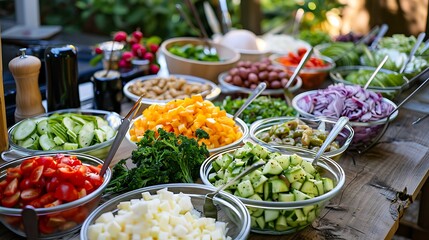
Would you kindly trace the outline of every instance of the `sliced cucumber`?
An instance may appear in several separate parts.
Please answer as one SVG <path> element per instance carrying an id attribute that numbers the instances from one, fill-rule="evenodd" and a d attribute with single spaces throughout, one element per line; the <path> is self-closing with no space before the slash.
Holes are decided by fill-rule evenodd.
<path id="1" fill-rule="evenodd" d="M 36 123 L 34 120 L 30 119 L 25 119 L 27 120 L 24 120 L 16 126 L 16 128 L 14 131 L 13 136 L 15 141 L 23 140 L 27 138 L 33 134 L 36 130 Z"/>
<path id="2" fill-rule="evenodd" d="M 83 148 L 86 147 L 90 146 L 94 138 L 95 132 L 94 134 L 95 126 L 93 122 L 88 122 L 84 124 L 82 128 L 79 132 L 78 138 L 78 142 L 79 146 Z"/>
<path id="3" fill-rule="evenodd" d="M 28 138 L 24 140 L 18 141 L 18 145 L 24 148 L 36 150 L 39 148 L 39 135 L 38 137 L 37 133 L 35 133 L 29 137 Z"/>
<path id="4" fill-rule="evenodd" d="M 48 121 L 48 120 L 44 119 L 46 120 L 39 121 L 37 124 L 37 131 L 39 135 L 41 135 L 45 133 L 50 132 Z"/>
<path id="5" fill-rule="evenodd" d="M 262 172 L 264 174 L 276 175 L 280 174 L 283 170 L 282 166 L 276 161 L 271 159 L 265 165 Z"/>
<path id="6" fill-rule="evenodd" d="M 67 142 L 66 144 L 65 142 L 63 146 L 64 150 L 74 150 L 78 149 L 78 144 L 76 143 L 70 143 Z"/>
<path id="7" fill-rule="evenodd" d="M 251 182 L 249 181 L 251 180 L 247 180 L 240 182 L 237 187 L 237 190 L 242 197 L 247 198 L 253 195 L 254 195 L 254 190 Z"/>
<path id="8" fill-rule="evenodd" d="M 97 142 L 99 142 L 100 143 L 105 141 L 106 137 L 106 136 L 105 132 L 99 129 L 95 129 L 94 131 Z"/>
<path id="9" fill-rule="evenodd" d="M 39 143 L 43 150 L 47 151 L 52 149 L 57 146 L 56 145 L 54 141 L 49 137 L 47 133 L 41 135 L 39 139 Z"/>

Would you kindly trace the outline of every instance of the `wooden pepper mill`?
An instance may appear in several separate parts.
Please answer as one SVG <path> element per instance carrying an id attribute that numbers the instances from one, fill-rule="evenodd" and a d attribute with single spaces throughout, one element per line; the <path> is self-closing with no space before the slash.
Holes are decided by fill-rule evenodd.
<path id="1" fill-rule="evenodd" d="M 17 122 L 23 119 L 31 117 L 45 113 L 45 109 L 42 104 L 42 100 L 40 91 L 38 83 L 38 79 L 41 65 L 41 61 L 37 57 L 29 56 L 25 54 L 26 48 L 20 48 L 21 56 L 15 58 L 10 61 L 8 66 L 15 80 L 16 84 L 16 98 L 15 121 Z"/>

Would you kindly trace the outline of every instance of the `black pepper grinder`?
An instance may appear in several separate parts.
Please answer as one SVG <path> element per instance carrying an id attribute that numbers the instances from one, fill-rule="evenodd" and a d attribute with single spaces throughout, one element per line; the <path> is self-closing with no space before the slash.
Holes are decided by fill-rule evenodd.
<path id="1" fill-rule="evenodd" d="M 54 46 L 48 47 L 45 51 L 45 61 L 47 82 L 46 83 L 46 89 L 47 107 L 49 112 L 62 109 L 75 108 L 79 108 L 80 106 L 78 76 L 77 53 L 76 48 L 72 45 L 64 45 L 60 46 Z"/>

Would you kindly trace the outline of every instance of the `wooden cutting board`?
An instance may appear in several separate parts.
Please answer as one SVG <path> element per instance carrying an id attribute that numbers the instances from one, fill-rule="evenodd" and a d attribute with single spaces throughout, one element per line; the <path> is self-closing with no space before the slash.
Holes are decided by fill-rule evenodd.
<path id="1" fill-rule="evenodd" d="M 1 28 L 0 30 L 0 152 L 1 152 L 8 149 L 8 141 L 6 115 L 5 105 L 6 105 L 4 96 L 3 79 L 2 59 L 2 55 L 1 34 Z"/>

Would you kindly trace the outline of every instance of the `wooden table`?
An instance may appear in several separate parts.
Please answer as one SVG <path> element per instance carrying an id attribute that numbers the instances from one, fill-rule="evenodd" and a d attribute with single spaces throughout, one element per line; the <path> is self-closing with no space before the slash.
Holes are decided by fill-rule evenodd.
<path id="1" fill-rule="evenodd" d="M 298 233 L 288 236 L 268 236 L 253 234 L 248 238 L 252 240 L 267 239 L 388 239 L 392 238 L 398 228 L 400 219 L 407 205 L 416 199 L 426 181 L 429 171 L 429 119 L 423 121 L 417 125 L 410 124 L 424 114 L 411 110 L 401 109 L 398 117 L 391 125 L 380 143 L 368 152 L 362 155 L 347 153 L 338 161 L 346 173 L 346 182 L 340 194 L 331 200 L 319 219 L 313 225 Z M 119 160 L 128 157 L 133 149 L 132 145 L 124 139 L 115 157 L 113 164 Z M 4 226 L 0 226 L 0 239 L 21 239 L 8 230 Z M 406 190 L 410 197 L 401 199 L 397 196 Z M 425 191 L 420 202 L 425 202 L 424 198 L 429 191 Z M 427 220 L 421 219 L 419 223 L 428 224 Z M 122 111 L 127 112 L 129 104 Z M 428 213 L 421 213 L 421 218 Z M 79 239 L 76 235 L 72 239 Z"/>

